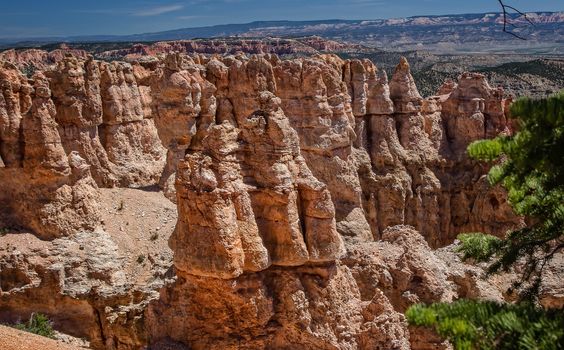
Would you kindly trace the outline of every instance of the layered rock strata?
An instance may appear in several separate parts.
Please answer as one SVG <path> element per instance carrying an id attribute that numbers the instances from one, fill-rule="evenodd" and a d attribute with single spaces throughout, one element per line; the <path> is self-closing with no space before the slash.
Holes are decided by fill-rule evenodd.
<path id="1" fill-rule="evenodd" d="M 362 45 L 346 43 L 330 40 L 316 36 L 312 36 L 293 39 L 270 38 L 272 39 L 208 39 L 182 40 L 159 42 L 152 44 L 135 44 L 128 48 L 105 51 L 98 55 L 102 58 L 120 59 L 128 61 L 143 59 L 153 56 L 179 52 L 186 54 L 219 54 L 223 55 L 241 52 L 252 54 L 301 55 L 312 55 L 321 52 L 357 52 L 365 49 Z"/>

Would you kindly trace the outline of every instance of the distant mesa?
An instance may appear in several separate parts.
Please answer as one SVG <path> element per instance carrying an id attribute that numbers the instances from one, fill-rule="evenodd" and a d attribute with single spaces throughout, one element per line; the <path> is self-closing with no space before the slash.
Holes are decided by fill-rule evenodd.
<path id="1" fill-rule="evenodd" d="M 440 43 L 447 42 L 456 46 L 456 50 L 469 50 L 482 51 L 491 46 L 492 42 L 502 43 L 511 42 L 520 46 L 538 50 L 561 42 L 564 35 L 564 12 L 536 12 L 526 14 L 536 25 L 514 29 L 517 33 L 528 38 L 528 42 L 524 43 L 503 33 L 500 25 L 503 21 L 501 13 L 464 14 L 454 15 L 424 16 L 390 19 L 362 20 L 277 21 L 260 21 L 242 24 L 231 24 L 179 29 L 160 32 L 129 35 L 81 36 L 11 39 L 0 39 L 0 48 L 34 46 L 56 42 L 152 42 L 168 40 L 181 40 L 201 38 L 227 37 L 250 38 L 319 36 L 329 39 L 343 40 L 375 47 L 398 50 L 409 50 L 417 48 L 418 43 L 426 44 L 426 49 L 439 52 L 445 50 Z M 519 15 L 511 15 L 514 23 L 525 22 Z M 479 43 L 487 43 L 485 47 Z M 563 49 L 560 44 L 560 54 Z"/>

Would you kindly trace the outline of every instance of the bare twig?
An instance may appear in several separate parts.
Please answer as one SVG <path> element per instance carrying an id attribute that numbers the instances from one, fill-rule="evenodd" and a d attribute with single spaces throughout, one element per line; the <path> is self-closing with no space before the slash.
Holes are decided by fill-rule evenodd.
<path id="1" fill-rule="evenodd" d="M 503 18 L 503 32 L 511 35 L 521 40 L 526 40 L 525 38 L 514 32 L 508 29 L 508 25 L 514 28 L 521 28 L 513 23 L 509 15 L 511 10 L 520 15 L 526 20 L 529 24 L 534 26 L 534 24 L 531 20 L 526 14 L 512 6 L 505 4 L 503 0 L 498 0 L 502 10 Z"/>

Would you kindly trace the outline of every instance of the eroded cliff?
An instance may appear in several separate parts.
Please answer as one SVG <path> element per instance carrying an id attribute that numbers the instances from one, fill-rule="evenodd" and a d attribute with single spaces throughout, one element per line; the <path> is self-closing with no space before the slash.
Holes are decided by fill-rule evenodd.
<path id="1" fill-rule="evenodd" d="M 218 348 L 421 349 L 436 346 L 432 337 L 407 328 L 402 313 L 410 304 L 473 296 L 502 300 L 507 280 L 481 280 L 479 267 L 462 264 L 450 250 L 431 250 L 451 244 L 459 232 L 484 231 L 501 235 L 523 222 L 511 212 L 501 188 L 490 188 L 485 179 L 487 166 L 468 159 L 464 149 L 474 140 L 512 132 L 506 117 L 502 90 L 491 88 L 481 74 L 464 73 L 457 82 L 447 82 L 434 97 L 423 99 L 417 91 L 406 60 L 402 59 L 390 79 L 369 60 L 342 60 L 330 54 L 282 61 L 275 55 L 214 56 L 170 54 L 161 59 L 108 63 L 70 55 L 28 80 L 8 62 L 0 66 L 0 196 L 2 225 L 34 233 L 27 236 L 39 249 L 18 249 L 18 233 L 7 234 L 0 258 L 1 293 L 2 319 L 24 316 L 33 310 L 22 306 L 23 299 L 47 313 L 74 335 L 89 338 L 95 348 L 122 349 L 182 345 L 195 349 Z M 117 203 L 111 225 L 107 218 L 107 188 L 137 187 L 141 192 L 158 188 L 177 205 L 176 228 L 160 231 L 154 240 L 168 238 L 171 250 L 155 244 L 141 279 L 128 245 L 136 246 L 135 235 L 153 241 L 153 230 L 119 222 L 123 205 Z M 77 245 L 88 252 L 71 259 Z"/>

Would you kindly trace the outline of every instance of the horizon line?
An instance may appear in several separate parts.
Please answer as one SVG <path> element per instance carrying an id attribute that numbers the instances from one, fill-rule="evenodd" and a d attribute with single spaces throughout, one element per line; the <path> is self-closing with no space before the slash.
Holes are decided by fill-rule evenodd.
<path id="1" fill-rule="evenodd" d="M 422 17 L 443 17 L 469 15 L 503 14 L 499 11 L 489 11 L 485 12 L 456 13 L 444 14 L 426 14 L 402 17 L 395 17 L 364 19 L 345 19 L 333 18 L 319 19 L 297 20 L 286 19 L 266 20 L 256 20 L 247 22 L 229 23 L 225 23 L 208 25 L 189 27 L 183 27 L 172 29 L 150 32 L 123 34 L 97 34 L 67 35 L 29 36 L 16 37 L 12 36 L 0 37 L 0 42 L 7 44 L 13 44 L 37 41 L 44 41 L 47 43 L 51 40 L 63 43 L 67 40 L 73 40 L 73 38 L 105 37 L 112 38 L 147 35 L 171 32 L 182 30 L 193 29 L 211 28 L 224 26 L 239 25 L 246 25 L 264 22 L 286 22 L 290 23 L 301 22 L 320 22 L 335 21 L 352 22 L 375 21 L 381 21 L 397 19 L 406 19 Z M 564 10 L 556 10 L 552 11 L 531 11 L 525 12 L 525 14 L 564 13 Z M 517 13 L 511 13 L 511 15 L 522 16 Z M 226 37 L 237 37 L 235 36 L 223 36 Z"/>

